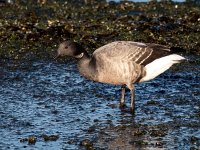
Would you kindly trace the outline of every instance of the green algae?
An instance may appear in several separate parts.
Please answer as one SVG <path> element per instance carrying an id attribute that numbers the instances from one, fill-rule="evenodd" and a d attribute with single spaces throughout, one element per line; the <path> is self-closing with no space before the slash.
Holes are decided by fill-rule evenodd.
<path id="1" fill-rule="evenodd" d="M 99 2 L 95 1 L 86 4 L 79 1 L 56 1 L 49 1 L 43 4 L 32 1 L 16 1 L 15 3 L 2 5 L 0 15 L 0 57 L 4 59 L 47 59 L 52 58 L 55 54 L 56 47 L 59 42 L 66 39 L 74 40 L 83 44 L 86 49 L 92 51 L 105 44 L 117 40 L 128 40 L 152 43 L 151 42 L 172 46 L 180 47 L 186 49 L 187 53 L 200 54 L 200 8 L 197 4 L 187 3 L 176 3 L 169 1 L 158 2 L 154 1 L 146 3 L 137 3 L 124 1 L 119 3 L 112 2 L 108 3 L 103 1 Z"/>

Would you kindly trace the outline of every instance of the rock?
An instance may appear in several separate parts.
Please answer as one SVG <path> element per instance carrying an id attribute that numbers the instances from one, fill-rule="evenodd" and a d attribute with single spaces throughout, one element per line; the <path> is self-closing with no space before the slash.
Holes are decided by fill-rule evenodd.
<path id="1" fill-rule="evenodd" d="M 31 145 L 36 143 L 37 138 L 34 136 L 29 136 L 28 140 L 28 144 L 30 144 Z"/>
<path id="2" fill-rule="evenodd" d="M 85 139 L 80 142 L 80 146 L 84 146 L 86 149 L 87 150 L 95 150 L 94 146 L 93 148 L 93 144 L 89 139 Z"/>
<path id="3" fill-rule="evenodd" d="M 41 136 L 43 137 L 44 141 L 54 141 L 58 140 L 59 136 L 60 135 L 48 135 L 50 136 L 46 135 Z"/>

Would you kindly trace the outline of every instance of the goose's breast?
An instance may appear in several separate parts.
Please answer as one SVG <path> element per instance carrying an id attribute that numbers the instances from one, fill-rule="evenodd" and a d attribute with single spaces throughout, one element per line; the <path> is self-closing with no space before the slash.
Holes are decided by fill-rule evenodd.
<path id="1" fill-rule="evenodd" d="M 133 82 L 137 79 L 139 74 L 140 74 L 140 66 L 138 65 L 133 62 L 117 61 L 118 60 L 113 61 L 109 60 L 104 60 L 104 62 L 100 62 L 102 63 L 97 67 L 98 74 L 98 78 L 97 78 L 99 82 L 112 84 L 119 85 L 127 84 L 128 83 Z"/>

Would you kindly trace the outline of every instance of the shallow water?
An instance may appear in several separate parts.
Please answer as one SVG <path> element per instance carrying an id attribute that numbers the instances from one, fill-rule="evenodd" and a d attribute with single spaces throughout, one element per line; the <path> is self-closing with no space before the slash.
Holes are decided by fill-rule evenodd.
<path id="1" fill-rule="evenodd" d="M 136 85 L 136 112 L 135 116 L 123 111 L 118 108 L 118 104 L 120 95 L 120 87 L 106 84 L 97 83 L 85 79 L 79 75 L 74 61 L 66 61 L 65 63 L 52 61 L 30 62 L 17 62 L 9 61 L 1 62 L 0 69 L 0 130 L 0 149 L 20 149 L 24 148 L 29 149 L 85 149 L 85 146 L 80 146 L 80 142 L 85 139 L 89 139 L 95 149 L 131 149 L 135 148 L 154 149 L 182 149 L 196 148 L 200 147 L 200 67 L 199 58 L 193 56 L 192 60 L 197 60 L 196 63 L 186 62 L 175 66 L 154 80 L 147 83 Z M 42 135 L 59 135 L 58 139 L 54 141 L 45 141 Z M 32 135 L 37 138 L 35 144 L 28 143 L 25 139 Z M 129 106 L 128 95 L 127 93 L 127 106 Z"/>

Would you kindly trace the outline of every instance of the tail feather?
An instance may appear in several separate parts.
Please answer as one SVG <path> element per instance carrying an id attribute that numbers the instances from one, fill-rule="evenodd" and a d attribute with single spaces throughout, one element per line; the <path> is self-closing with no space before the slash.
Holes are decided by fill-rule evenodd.
<path id="1" fill-rule="evenodd" d="M 150 63 L 145 66 L 146 71 L 146 75 L 139 81 L 141 82 L 148 81 L 155 78 L 156 77 L 167 70 L 174 64 L 179 63 L 184 60 L 185 60 L 185 58 L 179 55 L 175 54 L 173 54 L 157 59 Z"/>

